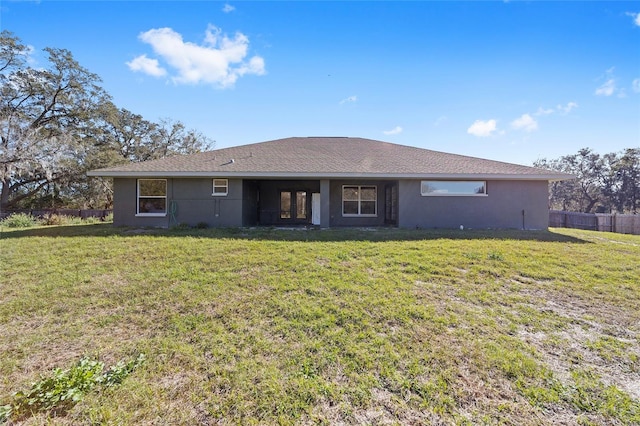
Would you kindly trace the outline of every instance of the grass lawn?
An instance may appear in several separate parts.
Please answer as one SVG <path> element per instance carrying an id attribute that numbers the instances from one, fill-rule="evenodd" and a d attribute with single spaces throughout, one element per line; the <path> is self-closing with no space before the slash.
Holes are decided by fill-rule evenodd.
<path id="1" fill-rule="evenodd" d="M 546 232 L 490 231 L 316 230 L 140 230 L 97 224 L 0 231 L 0 405 L 11 404 L 14 392 L 24 391 L 57 368 L 69 369 L 84 356 L 112 365 L 143 353 L 147 360 L 116 387 L 95 387 L 66 412 L 42 411 L 15 418 L 17 424 L 505 424 L 523 425 L 640 424 L 640 236 L 557 229 Z"/>

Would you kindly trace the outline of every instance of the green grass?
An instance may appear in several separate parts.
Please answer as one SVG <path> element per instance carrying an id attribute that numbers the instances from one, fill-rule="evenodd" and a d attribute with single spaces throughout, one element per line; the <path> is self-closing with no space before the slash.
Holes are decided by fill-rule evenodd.
<path id="1" fill-rule="evenodd" d="M 22 424 L 461 424 L 640 424 L 640 237 L 575 230 L 553 230 L 549 232 L 486 231 L 205 229 L 140 230 L 98 224 L 0 230 L 0 407 L 54 369 L 68 369 L 86 356 L 110 365 L 144 352 L 147 361 L 116 387 L 93 390 L 63 415 L 43 411 L 20 420 Z"/>

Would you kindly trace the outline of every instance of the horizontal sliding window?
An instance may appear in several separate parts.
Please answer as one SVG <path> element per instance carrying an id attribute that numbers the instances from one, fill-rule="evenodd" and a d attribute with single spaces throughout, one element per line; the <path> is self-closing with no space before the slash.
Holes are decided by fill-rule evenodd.
<path id="1" fill-rule="evenodd" d="M 487 196 L 486 185 L 486 181 L 421 181 L 421 196 Z"/>
<path id="2" fill-rule="evenodd" d="M 166 215 L 167 193 L 167 183 L 166 179 L 138 179 L 137 184 L 137 214 L 142 215 Z"/>

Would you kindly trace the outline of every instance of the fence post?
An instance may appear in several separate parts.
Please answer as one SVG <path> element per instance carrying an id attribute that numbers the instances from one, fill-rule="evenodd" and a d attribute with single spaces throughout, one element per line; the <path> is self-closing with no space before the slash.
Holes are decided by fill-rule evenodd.
<path id="1" fill-rule="evenodd" d="M 612 231 L 610 232 L 616 233 L 617 231 L 617 213 L 615 210 L 612 214 Z"/>
<path id="2" fill-rule="evenodd" d="M 614 223 L 615 219 L 613 212 L 612 212 L 608 215 L 609 223 L 609 232 L 614 232 L 615 227 Z"/>

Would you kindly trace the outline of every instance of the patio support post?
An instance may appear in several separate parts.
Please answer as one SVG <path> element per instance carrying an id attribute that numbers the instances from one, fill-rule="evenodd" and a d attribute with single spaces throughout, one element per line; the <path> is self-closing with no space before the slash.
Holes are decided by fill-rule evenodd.
<path id="1" fill-rule="evenodd" d="M 330 182 L 328 179 L 320 180 L 320 189 L 321 209 L 320 224 L 321 228 L 330 228 Z"/>

